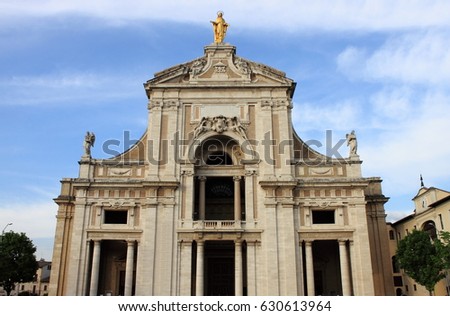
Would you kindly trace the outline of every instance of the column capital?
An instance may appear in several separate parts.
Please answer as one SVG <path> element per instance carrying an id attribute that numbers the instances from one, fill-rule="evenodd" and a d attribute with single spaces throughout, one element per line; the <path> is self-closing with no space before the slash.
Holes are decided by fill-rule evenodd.
<path id="1" fill-rule="evenodd" d="M 311 246 L 314 241 L 313 239 L 305 239 L 301 240 L 305 243 L 305 245 Z"/>
<path id="2" fill-rule="evenodd" d="M 207 177 L 205 176 L 198 176 L 198 180 L 203 181 L 201 182 L 205 182 L 207 179 Z"/>
<path id="3" fill-rule="evenodd" d="M 200 240 L 196 240 L 197 246 L 202 245 L 200 246 L 204 246 L 205 242 L 205 240 L 201 239 Z"/>
<path id="4" fill-rule="evenodd" d="M 348 240 L 349 239 L 345 239 L 342 238 L 338 239 L 339 246 L 340 245 L 345 245 Z"/>
<path id="5" fill-rule="evenodd" d="M 241 176 L 233 176 L 233 180 L 237 182 L 239 182 L 241 180 Z"/>

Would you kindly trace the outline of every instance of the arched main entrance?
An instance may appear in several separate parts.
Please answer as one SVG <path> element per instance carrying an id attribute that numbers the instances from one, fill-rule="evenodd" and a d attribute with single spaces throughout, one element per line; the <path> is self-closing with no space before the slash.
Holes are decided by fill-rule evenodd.
<path id="1" fill-rule="evenodd" d="M 198 231 L 209 235 L 207 239 L 202 241 L 203 237 L 196 240 L 194 244 L 195 258 L 192 271 L 195 276 L 195 295 L 221 296 L 242 295 L 244 291 L 244 274 L 246 261 L 244 253 L 244 247 L 240 238 L 242 223 L 246 219 L 245 212 L 245 192 L 244 165 L 240 165 L 241 153 L 238 141 L 224 134 L 216 134 L 205 139 L 195 151 L 195 159 L 197 163 L 195 167 L 194 188 L 194 203 L 193 218 Z"/>

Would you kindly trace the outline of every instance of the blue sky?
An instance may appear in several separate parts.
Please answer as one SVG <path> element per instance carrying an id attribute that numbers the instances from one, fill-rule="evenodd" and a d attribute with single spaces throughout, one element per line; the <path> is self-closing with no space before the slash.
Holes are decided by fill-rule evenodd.
<path id="1" fill-rule="evenodd" d="M 57 205 L 52 201 L 59 193 L 61 177 L 77 177 L 84 135 L 88 130 L 95 132 L 97 138 L 93 153 L 94 158 L 107 158 L 100 145 L 108 139 L 122 139 L 124 131 L 129 131 L 131 138 L 138 139 L 146 129 L 147 101 L 143 85 L 155 72 L 203 56 L 203 47 L 214 42 L 210 22 L 221 9 L 230 27 L 225 41 L 236 46 L 239 56 L 282 70 L 298 84 L 294 98 L 293 124 L 298 134 L 305 140 L 318 140 L 325 144 L 326 131 L 331 129 L 334 143 L 354 129 L 358 137 L 363 176 L 382 176 L 384 194 L 391 199 L 386 205 L 389 221 L 413 212 L 412 198 L 420 188 L 419 175 L 423 174 L 425 185 L 450 190 L 449 146 L 450 106 L 450 2 L 425 0 L 333 1 L 263 1 L 209 0 L 197 1 L 99 0 L 93 1 L 33 0 L 0 1 L 0 131 L 2 135 L 0 178 L 0 229 L 12 222 L 7 229 L 26 233 L 38 247 L 37 256 L 51 259 Z M 342 147 L 341 153 L 345 157 L 349 149 Z M 325 147 L 315 149 L 325 152 Z"/>

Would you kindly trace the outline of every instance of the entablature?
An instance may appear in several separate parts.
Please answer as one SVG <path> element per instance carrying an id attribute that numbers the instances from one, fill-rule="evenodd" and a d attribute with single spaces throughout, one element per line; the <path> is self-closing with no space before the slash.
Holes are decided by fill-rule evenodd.
<path id="1" fill-rule="evenodd" d="M 302 229 L 298 230 L 298 233 L 300 241 L 310 242 L 316 240 L 339 240 L 343 239 L 352 240 L 356 229 L 320 229 L 303 227 Z"/>

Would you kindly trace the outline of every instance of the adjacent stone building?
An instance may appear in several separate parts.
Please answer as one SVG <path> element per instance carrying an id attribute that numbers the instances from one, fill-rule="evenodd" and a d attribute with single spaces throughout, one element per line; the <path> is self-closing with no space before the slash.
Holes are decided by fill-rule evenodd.
<path id="1" fill-rule="evenodd" d="M 418 284 L 398 267 L 396 263 L 395 256 L 398 242 L 414 230 L 422 230 L 428 232 L 432 239 L 439 238 L 439 231 L 450 231 L 450 192 L 434 187 L 425 187 L 422 181 L 422 185 L 413 200 L 415 208 L 413 213 L 393 223 L 388 223 L 388 230 L 391 255 L 392 259 L 394 283 L 396 295 L 421 296 L 426 296 L 430 294 L 423 285 Z M 434 290 L 434 295 L 443 296 L 450 295 L 450 271 L 447 271 L 446 278 L 437 283 Z"/>
<path id="2" fill-rule="evenodd" d="M 47 296 L 49 289 L 49 282 L 51 270 L 52 263 L 41 258 L 37 263 L 37 267 L 36 273 L 34 278 L 31 282 L 21 283 L 15 283 L 13 289 L 10 294 L 12 296 L 22 295 L 41 296 Z M 6 296 L 6 291 L 0 286 L 0 296 Z"/>
<path id="3" fill-rule="evenodd" d="M 348 138 L 351 148 L 349 158 L 327 157 L 311 149 L 295 132 L 292 125 L 292 100 L 296 85 L 283 71 L 239 57 L 234 46 L 222 42 L 205 46 L 203 57 L 160 71 L 144 85 L 148 98 L 148 127 L 146 132 L 132 148 L 111 159 L 94 159 L 89 152 L 95 137 L 92 133 L 87 134 L 85 153 L 81 159 L 79 177 L 62 179 L 61 193 L 55 200 L 58 205 L 57 222 L 50 290 L 51 295 L 393 295 L 393 285 L 384 207 L 387 198 L 381 192 L 381 178 L 366 178 L 361 175 L 361 161 L 357 154 L 354 133 Z"/>

